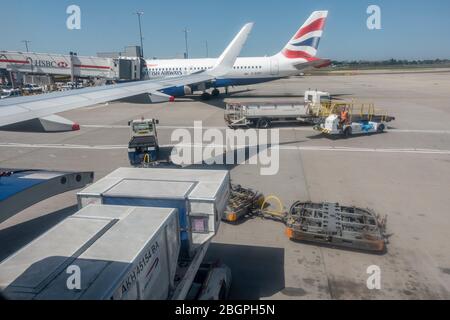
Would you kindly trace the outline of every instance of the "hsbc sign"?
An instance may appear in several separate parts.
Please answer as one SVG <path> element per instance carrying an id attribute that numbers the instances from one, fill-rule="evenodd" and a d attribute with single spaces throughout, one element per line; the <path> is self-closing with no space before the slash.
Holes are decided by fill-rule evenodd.
<path id="1" fill-rule="evenodd" d="M 42 60 L 32 60 L 32 64 L 34 67 L 43 68 L 67 68 L 70 66 L 64 61 L 58 62 L 54 61 Z"/>

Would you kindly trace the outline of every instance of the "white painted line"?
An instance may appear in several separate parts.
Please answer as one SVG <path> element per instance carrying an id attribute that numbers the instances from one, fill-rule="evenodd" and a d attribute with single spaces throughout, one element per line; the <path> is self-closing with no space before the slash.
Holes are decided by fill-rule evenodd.
<path id="1" fill-rule="evenodd" d="M 344 152 L 367 153 L 392 153 L 415 154 L 431 154 L 450 155 L 450 150 L 430 149 L 405 148 L 399 149 L 391 148 L 393 149 L 379 148 L 356 148 L 344 147 L 322 146 L 303 146 L 299 147 L 295 146 L 272 146 L 271 149 L 278 149 L 284 151 L 299 151 L 322 152 Z M 62 144 L 34 144 L 12 143 L 0 143 L 0 147 L 9 148 L 32 148 L 65 149 L 105 150 L 113 150 L 126 149 L 129 147 L 125 145 L 84 145 Z M 200 147 L 200 145 L 191 144 L 193 145 L 161 145 L 160 147 L 166 148 L 177 147 Z M 206 145 L 205 143 L 204 147 L 216 147 L 225 149 L 225 146 L 221 145 Z M 237 146 L 237 148 L 243 148 L 249 146 Z"/>

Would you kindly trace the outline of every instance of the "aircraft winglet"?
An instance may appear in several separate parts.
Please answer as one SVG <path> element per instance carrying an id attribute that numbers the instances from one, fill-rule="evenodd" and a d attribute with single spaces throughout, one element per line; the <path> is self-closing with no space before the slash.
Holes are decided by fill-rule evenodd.
<path id="1" fill-rule="evenodd" d="M 247 23 L 240 31 L 218 59 L 216 65 L 207 73 L 215 77 L 222 76 L 230 72 L 234 65 L 236 60 L 240 53 L 253 27 L 254 23 Z"/>

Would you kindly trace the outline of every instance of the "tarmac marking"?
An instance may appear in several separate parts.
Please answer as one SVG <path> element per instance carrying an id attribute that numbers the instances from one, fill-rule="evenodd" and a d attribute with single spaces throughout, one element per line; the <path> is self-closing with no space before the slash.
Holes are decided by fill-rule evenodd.
<path id="1" fill-rule="evenodd" d="M 390 149 L 386 148 L 360 148 L 344 147 L 322 146 L 272 146 L 271 149 L 278 149 L 284 151 L 299 151 L 322 152 L 344 152 L 367 153 L 390 153 L 413 154 L 427 154 L 450 155 L 450 150 L 434 149 L 405 148 L 399 149 L 394 148 Z M 29 148 L 60 149 L 74 149 L 97 150 L 117 150 L 128 149 L 128 145 L 87 145 L 65 144 L 34 144 L 12 143 L 0 143 L 0 147 L 9 148 Z M 161 145 L 162 148 L 181 147 L 200 147 L 200 145 L 191 144 L 193 145 Z M 225 146 L 221 145 L 203 145 L 203 147 L 221 147 L 225 149 Z M 237 146 L 237 148 L 243 148 L 249 146 Z"/>

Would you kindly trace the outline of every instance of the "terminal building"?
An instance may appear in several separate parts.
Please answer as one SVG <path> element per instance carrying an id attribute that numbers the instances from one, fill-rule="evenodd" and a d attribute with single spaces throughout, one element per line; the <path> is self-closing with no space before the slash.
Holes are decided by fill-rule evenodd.
<path id="1" fill-rule="evenodd" d="M 26 52 L 6 51 L 0 51 L 0 83 L 18 86 L 29 83 L 41 85 L 49 85 L 54 83 L 59 80 L 69 80 L 75 81 L 82 79 L 96 80 L 100 79 L 114 81 L 128 81 L 141 80 L 144 74 L 145 62 L 140 53 L 141 49 L 137 46 L 125 47 L 125 52 L 104 53 L 100 53 L 95 57 L 79 56 L 75 53 L 71 53 L 67 55 L 59 54 Z"/>

